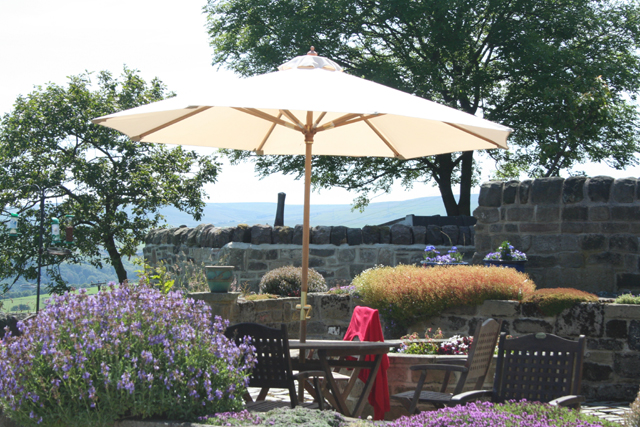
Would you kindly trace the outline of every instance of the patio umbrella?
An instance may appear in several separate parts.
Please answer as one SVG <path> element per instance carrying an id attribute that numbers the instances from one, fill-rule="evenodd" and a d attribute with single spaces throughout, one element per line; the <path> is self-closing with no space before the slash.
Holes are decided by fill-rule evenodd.
<path id="1" fill-rule="evenodd" d="M 248 78 L 203 91 L 200 95 L 188 98 L 176 97 L 94 119 L 94 123 L 121 131 L 135 141 L 248 150 L 258 154 L 287 155 L 305 155 L 305 193 L 303 219 L 302 280 L 300 315 L 300 340 L 304 342 L 306 336 L 308 259 L 309 255 L 311 155 L 394 157 L 408 159 L 445 153 L 497 148 L 507 149 L 506 140 L 512 129 L 437 103 L 360 78 L 346 74 L 338 64 L 316 54 L 312 47 L 307 55 L 297 57 L 279 67 L 278 71 Z"/>

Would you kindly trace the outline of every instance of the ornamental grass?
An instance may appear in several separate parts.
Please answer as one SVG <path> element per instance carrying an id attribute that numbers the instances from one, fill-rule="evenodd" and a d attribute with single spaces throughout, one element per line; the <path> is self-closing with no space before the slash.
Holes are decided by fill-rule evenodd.
<path id="1" fill-rule="evenodd" d="M 156 418 L 176 420 L 189 420 L 212 413 L 241 410 L 243 406 L 242 396 L 255 360 L 253 347 L 245 345 L 237 346 L 222 334 L 226 325 L 218 316 L 213 323 L 210 307 L 202 302 L 186 298 L 179 292 L 163 293 L 147 286 L 124 285 L 117 287 L 113 285 L 95 295 L 87 295 L 85 291 L 52 298 L 47 306 L 35 317 L 17 324 L 22 336 L 16 337 L 8 334 L 0 346 L 0 403 L 4 414 L 24 427 L 40 425 L 53 427 L 110 426 L 117 420 L 125 418 Z"/>
<path id="2" fill-rule="evenodd" d="M 536 304 L 540 312 L 545 316 L 554 316 L 559 314 L 566 309 L 568 309 L 582 302 L 598 302 L 599 299 L 597 295 L 572 288 L 547 288 L 543 289 L 539 289 L 524 298 L 522 302 L 527 303 L 532 303 Z"/>
<path id="3" fill-rule="evenodd" d="M 464 305 L 469 306 L 481 305 L 485 300 L 519 300 L 535 291 L 535 285 L 528 275 L 509 268 L 474 266 L 439 266 L 428 268 L 405 265 L 394 267 L 376 267 L 363 272 L 353 280 L 364 305 L 377 309 L 385 320 L 394 326 L 407 327 L 419 320 L 437 315 L 447 308 Z"/>

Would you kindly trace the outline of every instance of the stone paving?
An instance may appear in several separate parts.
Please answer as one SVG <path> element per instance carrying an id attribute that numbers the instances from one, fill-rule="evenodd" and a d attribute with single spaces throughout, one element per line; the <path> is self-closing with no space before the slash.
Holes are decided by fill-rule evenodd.
<path id="1" fill-rule="evenodd" d="M 582 405 L 581 412 L 586 414 L 593 415 L 606 420 L 623 424 L 624 422 L 624 414 L 630 410 L 629 403 L 623 402 L 588 402 Z"/>
<path id="2" fill-rule="evenodd" d="M 587 402 L 582 405 L 581 410 L 582 413 L 599 417 L 608 421 L 624 424 L 624 414 L 631 409 L 629 409 L 629 403 L 623 402 L 616 402 L 609 401 L 605 402 Z M 287 390 L 279 389 L 270 389 L 267 396 L 267 400 L 285 401 L 289 401 L 289 395 Z M 254 399 L 258 396 L 260 389 L 258 388 L 249 388 L 249 392 Z M 305 393 L 305 402 L 310 402 L 311 400 L 309 395 Z"/>

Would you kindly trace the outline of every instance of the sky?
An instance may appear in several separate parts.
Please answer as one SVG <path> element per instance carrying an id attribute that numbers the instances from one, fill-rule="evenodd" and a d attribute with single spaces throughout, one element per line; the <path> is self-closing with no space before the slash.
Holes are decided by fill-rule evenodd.
<path id="1" fill-rule="evenodd" d="M 0 114 L 9 113 L 16 98 L 32 91 L 35 86 L 50 82 L 62 85 L 66 83 L 67 77 L 89 71 L 107 70 L 118 76 L 125 66 L 139 70 L 146 81 L 157 76 L 173 91 L 180 95 L 196 94 L 208 85 L 220 85 L 236 78 L 231 72 L 214 68 L 211 64 L 212 50 L 209 46 L 206 30 L 206 15 L 201 12 L 207 0 L 183 0 L 179 1 L 157 0 L 0 0 Z M 295 180 L 292 176 L 274 175 L 261 179 L 257 178 L 250 163 L 234 166 L 225 164 L 217 182 L 206 187 L 211 202 L 277 202 L 277 193 L 286 192 L 288 204 L 303 204 L 303 180 Z M 417 184 L 409 191 L 396 184 L 390 194 L 383 194 L 373 198 L 373 202 L 403 200 L 439 195 L 437 188 L 427 184 Z M 339 188 L 311 193 L 311 204 L 350 204 L 356 195 Z M 640 176 L 640 167 L 618 172 L 601 164 L 581 167 L 591 176 L 606 175 L 615 177 Z M 482 167 L 481 181 L 488 180 L 492 172 L 491 162 L 485 160 Z M 301 54 L 308 50 L 306 46 L 301 49 Z"/>

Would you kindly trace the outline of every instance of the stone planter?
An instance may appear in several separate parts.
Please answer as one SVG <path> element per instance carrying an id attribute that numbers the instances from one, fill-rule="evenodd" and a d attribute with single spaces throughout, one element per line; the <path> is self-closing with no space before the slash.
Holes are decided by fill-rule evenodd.
<path id="1" fill-rule="evenodd" d="M 234 279 L 234 266 L 205 266 L 207 282 L 211 293 L 225 293 L 229 292 L 230 287 Z"/>
<path id="2" fill-rule="evenodd" d="M 513 268 L 520 272 L 524 273 L 525 269 L 525 265 L 527 261 L 506 261 L 488 260 L 484 260 L 484 266 L 497 266 L 509 268 Z"/>

